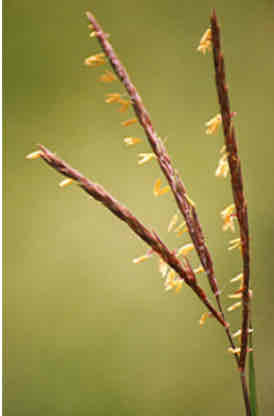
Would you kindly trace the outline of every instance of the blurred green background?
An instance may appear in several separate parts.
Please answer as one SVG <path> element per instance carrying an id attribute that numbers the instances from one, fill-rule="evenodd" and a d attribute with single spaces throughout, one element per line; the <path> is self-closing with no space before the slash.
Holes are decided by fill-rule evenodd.
<path id="1" fill-rule="evenodd" d="M 189 239 L 167 234 L 167 225 L 176 207 L 170 195 L 155 199 L 151 189 L 160 172 L 154 161 L 141 167 L 136 163 L 139 152 L 150 152 L 146 142 L 131 149 L 125 148 L 122 139 L 127 135 L 145 137 L 139 126 L 124 128 L 119 123 L 133 115 L 119 113 L 116 106 L 104 104 L 105 93 L 124 91 L 118 83 L 100 84 L 97 80 L 105 68 L 88 69 L 83 64 L 84 58 L 100 51 L 96 39 L 90 39 L 84 12 L 89 9 L 96 14 L 137 86 L 150 113 L 157 132 L 167 138 L 168 149 L 197 207 L 213 258 L 225 305 L 229 305 L 230 279 L 240 271 L 240 255 L 227 252 L 227 242 L 236 236 L 221 231 L 220 210 L 231 202 L 230 180 L 216 179 L 214 173 L 223 139 L 221 133 L 214 137 L 204 136 L 204 123 L 218 112 L 211 55 L 204 57 L 195 51 L 200 38 L 207 26 L 211 7 L 216 7 L 222 29 L 226 64 L 233 111 L 237 111 L 236 124 L 248 202 L 252 244 L 252 286 L 254 290 L 253 313 L 258 390 L 261 415 L 272 415 L 274 410 L 273 253 L 274 246 L 273 141 L 273 70 L 274 4 L 272 0 L 218 1 L 94 0 L 25 1 L 5 0 L 4 5 L 4 128 L 5 212 L 5 411 L 6 416 L 25 415 L 167 415 L 244 415 L 239 379 L 232 357 L 226 351 L 227 343 L 222 329 L 211 319 L 201 329 L 197 323 L 204 308 L 187 287 L 177 295 L 165 292 L 155 259 L 135 266 L 131 260 L 144 253 L 147 247 L 124 225 L 104 208 L 76 188 L 58 189 L 60 176 L 40 161 L 28 162 L 24 157 L 41 142 L 89 177 L 105 186 L 114 196 L 129 207 L 145 224 L 156 230 L 171 248 L 180 246 Z M 235 311 L 229 318 L 233 329 L 239 329 L 240 313 Z M 205 278 L 201 276 L 201 284 L 206 288 Z"/>

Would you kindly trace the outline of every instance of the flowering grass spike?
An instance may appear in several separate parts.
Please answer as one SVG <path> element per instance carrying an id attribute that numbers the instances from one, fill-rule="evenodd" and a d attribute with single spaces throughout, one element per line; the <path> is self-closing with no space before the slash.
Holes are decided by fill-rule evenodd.
<path id="1" fill-rule="evenodd" d="M 198 215 L 196 205 L 188 195 L 187 189 L 166 148 L 165 143 L 156 132 L 149 114 L 136 88 L 108 39 L 109 35 L 104 31 L 92 13 L 85 13 L 89 21 L 90 36 L 97 39 L 103 52 L 85 58 L 85 66 L 94 67 L 109 63 L 112 68 L 100 76 L 99 81 L 107 84 L 119 79 L 125 90 L 124 94 L 110 92 L 106 95 L 105 102 L 119 105 L 118 110 L 123 113 L 131 108 L 135 116 L 120 123 L 125 127 L 137 124 L 143 129 L 152 152 L 144 152 L 138 154 L 138 165 L 142 165 L 155 159 L 168 184 L 163 187 L 161 179 L 157 179 L 153 188 L 154 196 L 161 196 L 169 191 L 177 206 L 177 210 L 168 224 L 168 232 L 173 231 L 179 236 L 187 232 L 190 240 L 178 249 L 169 249 L 156 232 L 148 228 L 126 207 L 118 201 L 100 185 L 90 180 L 41 144 L 38 150 L 25 157 L 30 160 L 40 159 L 66 178 L 58 185 L 62 187 L 75 183 L 82 190 L 98 201 L 116 217 L 127 225 L 133 233 L 145 242 L 149 248 L 145 254 L 134 259 L 133 263 L 138 264 L 152 257 L 157 258 L 159 271 L 164 281 L 164 286 L 167 291 L 172 290 L 179 292 L 183 285 L 188 287 L 202 304 L 205 311 L 198 322 L 202 327 L 209 316 L 223 328 L 229 346 L 228 351 L 232 353 L 238 370 L 239 370 L 246 415 L 251 416 L 250 395 L 246 380 L 246 354 L 252 350 L 248 345 L 249 336 L 253 330 L 250 319 L 250 301 L 252 294 L 249 284 L 249 235 L 247 215 L 247 205 L 243 189 L 243 181 L 234 125 L 232 119 L 235 114 L 230 109 L 224 66 L 224 58 L 221 49 L 220 30 L 214 10 L 211 19 L 211 24 L 202 37 L 197 50 L 204 55 L 212 50 L 216 85 L 220 109 L 218 114 L 206 123 L 206 135 L 216 134 L 220 126 L 223 128 L 225 143 L 221 151 L 221 157 L 214 175 L 226 177 L 230 174 L 233 200 L 221 213 L 223 224 L 223 231 L 235 231 L 235 222 L 238 226 L 240 237 L 230 241 L 229 251 L 239 247 L 243 265 L 239 274 L 231 279 L 231 283 L 239 281 L 241 286 L 227 297 L 240 300 L 225 309 L 230 312 L 242 307 L 241 328 L 233 334 L 227 320 L 211 254 Z M 125 146 L 133 146 L 143 141 L 130 135 L 124 138 Z M 201 272 L 207 277 L 209 295 L 200 284 Z M 195 251 L 200 265 L 194 269 L 191 259 L 187 256 Z M 233 340 L 240 337 L 238 345 Z"/>

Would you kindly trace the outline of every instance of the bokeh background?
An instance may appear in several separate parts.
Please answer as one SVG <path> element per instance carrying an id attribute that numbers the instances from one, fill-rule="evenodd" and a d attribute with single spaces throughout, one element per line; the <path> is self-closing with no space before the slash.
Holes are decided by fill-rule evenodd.
<path id="1" fill-rule="evenodd" d="M 24 157 L 42 143 L 94 180 L 100 183 L 129 208 L 146 224 L 157 231 L 170 247 L 178 247 L 188 240 L 186 235 L 180 238 L 167 233 L 167 225 L 176 208 L 170 194 L 157 199 L 152 194 L 153 182 L 161 175 L 154 161 L 141 167 L 137 165 L 138 152 L 150 152 L 145 142 L 132 149 L 125 148 L 122 138 L 128 135 L 145 137 L 139 126 L 124 128 L 119 123 L 133 115 L 119 113 L 116 106 L 104 104 L 105 93 L 124 91 L 118 83 L 101 85 L 97 80 L 105 68 L 88 69 L 83 64 L 84 58 L 99 51 L 97 40 L 90 39 L 84 12 L 91 9 L 111 36 L 111 40 L 143 97 L 157 131 L 163 137 L 168 137 L 167 146 L 176 166 L 182 175 L 190 196 L 196 203 L 213 258 L 225 305 L 229 305 L 230 279 L 241 270 L 239 253 L 227 251 L 228 241 L 236 236 L 221 231 L 220 211 L 232 201 L 229 180 L 215 179 L 214 173 L 223 139 L 221 133 L 214 137 L 204 136 L 204 123 L 218 112 L 211 55 L 204 57 L 196 52 L 199 39 L 207 27 L 211 8 L 215 5 L 221 24 L 232 106 L 237 115 L 235 121 L 248 201 L 252 244 L 252 286 L 254 290 L 253 313 L 258 392 L 261 415 L 272 415 L 274 410 L 273 251 L 274 247 L 273 104 L 273 74 L 274 4 L 272 0 L 227 1 L 129 0 L 54 0 L 5 0 L 4 5 L 4 127 L 5 207 L 5 359 L 5 412 L 6 416 L 27 415 L 158 415 L 244 415 L 238 375 L 222 329 L 211 319 L 200 329 L 198 321 L 204 309 L 189 289 L 185 287 L 179 294 L 165 293 L 155 260 L 135 266 L 131 260 L 147 251 L 145 245 L 130 230 L 104 208 L 74 187 L 61 190 L 57 187 L 61 177 L 40 161 L 28 162 Z M 235 312 L 228 317 L 234 330 L 239 329 L 240 313 Z M 201 276 L 201 284 L 207 289 L 205 279 Z"/>

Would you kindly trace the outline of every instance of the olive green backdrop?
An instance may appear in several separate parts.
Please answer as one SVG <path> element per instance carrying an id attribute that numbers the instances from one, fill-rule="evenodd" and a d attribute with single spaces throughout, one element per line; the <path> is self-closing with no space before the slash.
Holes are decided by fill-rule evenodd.
<path id="1" fill-rule="evenodd" d="M 274 356 L 273 313 L 274 226 L 273 127 L 273 74 L 274 4 L 272 0 L 229 1 L 97 0 L 22 1 L 8 0 L 4 3 L 4 111 L 5 229 L 5 412 L 7 416 L 82 415 L 159 416 L 168 415 L 244 415 L 239 378 L 222 329 L 212 319 L 201 329 L 197 323 L 204 309 L 186 286 L 179 294 L 165 292 L 155 259 L 136 266 L 131 260 L 144 253 L 147 247 L 128 228 L 99 204 L 73 186 L 62 190 L 57 187 L 61 177 L 40 161 L 28 162 L 24 156 L 35 149 L 38 142 L 44 144 L 92 179 L 100 183 L 129 208 L 146 224 L 157 231 L 172 249 L 188 241 L 186 234 L 179 239 L 167 233 L 167 225 L 176 208 L 170 194 L 157 199 L 152 194 L 153 183 L 160 175 L 155 162 L 137 166 L 138 152 L 150 152 L 146 142 L 128 150 L 121 140 L 127 135 L 145 137 L 139 126 L 124 128 L 119 123 L 132 115 L 119 113 L 114 105 L 104 104 L 105 93 L 123 91 L 119 83 L 101 85 L 97 80 L 104 68 L 88 69 L 83 64 L 84 58 L 100 51 L 96 39 L 90 39 L 84 12 L 89 9 L 96 14 L 137 86 L 150 113 L 157 132 L 163 137 L 168 137 L 167 146 L 176 166 L 182 175 L 190 196 L 196 203 L 213 258 L 225 305 L 229 305 L 230 279 L 241 270 L 239 253 L 227 251 L 228 240 L 238 236 L 221 232 L 220 211 L 232 201 L 229 181 L 213 177 L 223 139 L 221 133 L 214 137 L 204 135 L 204 123 L 218 112 L 211 55 L 204 57 L 195 51 L 199 40 L 207 26 L 211 9 L 215 5 L 221 23 L 228 79 L 233 111 L 237 111 L 236 125 L 248 201 L 252 251 L 252 286 L 254 290 L 253 314 L 259 402 L 262 416 L 272 415 L 274 408 L 273 387 Z M 228 316 L 234 331 L 240 327 L 240 312 Z M 201 284 L 206 288 L 205 278 L 201 276 Z M 193 265 L 199 264 L 193 255 Z"/>

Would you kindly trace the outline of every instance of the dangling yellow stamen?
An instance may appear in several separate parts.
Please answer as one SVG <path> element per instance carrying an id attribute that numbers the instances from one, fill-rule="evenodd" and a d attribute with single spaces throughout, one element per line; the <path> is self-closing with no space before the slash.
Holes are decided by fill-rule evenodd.
<path id="1" fill-rule="evenodd" d="M 184 221 L 173 231 L 177 233 L 177 236 L 181 236 L 184 233 L 188 231 L 187 226 L 185 221 Z"/>
<path id="2" fill-rule="evenodd" d="M 195 270 L 194 268 L 194 273 L 197 274 L 204 272 L 204 270 L 203 266 L 199 265 L 201 266 L 198 266 Z"/>
<path id="3" fill-rule="evenodd" d="M 202 326 L 206 323 L 205 322 L 209 316 L 209 314 L 210 313 L 207 312 L 203 313 L 199 321 L 200 326 Z"/>
<path id="4" fill-rule="evenodd" d="M 153 188 L 153 192 L 154 196 L 160 196 L 166 193 L 170 190 L 169 186 L 166 186 L 162 188 L 161 187 L 162 182 L 161 179 L 157 179 L 155 183 Z"/>
<path id="5" fill-rule="evenodd" d="M 236 338 L 240 336 L 241 336 L 242 332 L 242 330 L 240 329 L 237 331 L 233 334 L 232 333 L 232 338 Z M 252 333 L 254 332 L 253 328 L 251 329 L 250 327 L 248 330 L 248 334 Z"/>
<path id="6" fill-rule="evenodd" d="M 228 298 L 235 299 L 241 299 L 242 297 L 242 293 L 236 293 L 228 295 Z"/>
<path id="7" fill-rule="evenodd" d="M 234 220 L 235 216 L 235 205 L 233 204 L 228 205 L 222 212 L 221 210 L 221 216 L 224 222 L 222 229 L 225 231 L 229 229 L 234 232 L 235 230 Z"/>
<path id="8" fill-rule="evenodd" d="M 233 354 L 239 355 L 241 350 L 241 348 L 239 347 L 234 348 L 230 347 L 228 348 L 228 352 L 229 352 Z"/>
<path id="9" fill-rule="evenodd" d="M 170 269 L 167 275 L 164 285 L 166 290 L 170 290 L 174 288 L 176 274 L 174 270 L 172 269 Z"/>
<path id="10" fill-rule="evenodd" d="M 136 118 L 132 118 L 134 119 L 131 119 L 121 122 L 122 126 L 129 126 L 135 123 L 137 123 L 138 120 Z"/>
<path id="11" fill-rule="evenodd" d="M 182 288 L 183 284 L 183 280 L 181 279 L 177 279 L 176 282 L 175 293 L 178 293 Z"/>
<path id="12" fill-rule="evenodd" d="M 156 158 L 155 154 L 153 153 L 141 153 L 138 155 L 140 158 L 139 162 L 138 160 L 138 165 L 141 165 L 151 160 Z"/>
<path id="13" fill-rule="evenodd" d="M 107 94 L 107 98 L 105 100 L 106 103 L 119 103 L 121 99 L 121 94 L 119 93 L 109 93 L 111 94 Z"/>
<path id="14" fill-rule="evenodd" d="M 107 71 L 99 77 L 99 81 L 105 83 L 110 83 L 116 80 L 117 80 L 117 78 L 114 73 L 110 71 Z"/>
<path id="15" fill-rule="evenodd" d="M 206 134 L 209 135 L 216 133 L 222 121 L 222 119 L 221 114 L 217 114 L 216 116 L 211 119 L 207 122 L 205 124 L 207 128 L 206 130 Z"/>
<path id="16" fill-rule="evenodd" d="M 104 53 L 100 53 L 86 58 L 84 62 L 86 66 L 93 67 L 95 67 L 106 63 L 105 59 L 105 55 Z"/>
<path id="17" fill-rule="evenodd" d="M 237 248 L 241 249 L 242 248 L 241 243 L 241 239 L 239 238 L 232 240 L 229 242 L 230 246 L 228 248 L 229 252 L 230 251 Z"/>
<path id="18" fill-rule="evenodd" d="M 210 51 L 211 51 L 212 45 L 212 33 L 210 28 L 209 27 L 203 35 L 201 39 L 198 47 L 197 50 L 202 53 L 205 54 L 207 50 Z"/>
<path id="19" fill-rule="evenodd" d="M 195 207 L 195 204 L 193 200 L 185 193 L 186 194 L 184 194 L 187 200 L 192 207 Z"/>
<path id="20" fill-rule="evenodd" d="M 40 151 L 35 151 L 31 153 L 26 156 L 26 159 L 31 160 L 35 160 L 41 157 L 42 151 L 38 150 Z"/>
<path id="21" fill-rule="evenodd" d="M 231 312 L 241 307 L 242 303 L 243 302 L 237 302 L 233 304 L 226 309 L 228 310 L 226 311 Z"/>
<path id="22" fill-rule="evenodd" d="M 225 146 L 224 144 L 220 150 L 220 154 L 222 154 L 226 152 L 226 145 Z"/>
<path id="23" fill-rule="evenodd" d="M 148 259 L 153 255 L 149 253 L 146 253 L 146 254 L 134 259 L 133 258 L 133 263 L 136 264 L 138 264 L 142 262 L 147 260 Z"/>
<path id="24" fill-rule="evenodd" d="M 180 248 L 177 252 L 177 256 L 183 255 L 186 256 L 194 249 L 194 245 L 191 243 L 187 243 L 189 244 L 186 244 Z"/>
<path id="25" fill-rule="evenodd" d="M 230 280 L 230 282 L 235 282 L 240 280 L 242 283 L 243 279 L 243 273 L 241 273 L 239 274 Z"/>
<path id="26" fill-rule="evenodd" d="M 88 24 L 88 28 L 91 30 L 91 34 L 90 32 L 89 37 L 91 37 L 91 38 L 96 36 L 97 34 L 97 33 L 94 29 L 93 25 L 91 23 L 89 26 Z"/>
<path id="27" fill-rule="evenodd" d="M 232 333 L 232 338 L 236 338 L 240 336 L 241 336 L 242 332 L 242 330 L 240 329 L 237 331 L 233 334 Z"/>
<path id="28" fill-rule="evenodd" d="M 229 171 L 229 167 L 227 159 L 228 153 L 226 153 L 220 158 L 216 171 L 215 172 L 215 176 L 217 177 L 221 177 L 222 175 L 225 179 L 227 176 Z"/>
<path id="29" fill-rule="evenodd" d="M 120 99 L 118 102 L 119 102 L 120 105 L 121 103 L 121 107 L 119 109 L 120 112 L 124 112 L 127 111 L 127 110 L 129 107 L 131 103 L 129 100 Z"/>
<path id="30" fill-rule="evenodd" d="M 179 215 L 178 217 L 178 213 L 175 213 L 171 219 L 169 224 L 168 227 L 168 232 L 172 231 L 172 230 L 178 221 Z"/>
<path id="31" fill-rule="evenodd" d="M 168 264 L 166 263 L 160 258 L 159 261 L 159 271 L 162 276 L 162 277 L 166 277 L 167 272 L 169 268 Z"/>
<path id="32" fill-rule="evenodd" d="M 123 99 L 120 93 L 109 93 L 111 94 L 107 94 L 107 97 L 105 101 L 107 103 L 116 103 L 121 104 L 121 107 L 119 109 L 120 112 L 125 112 L 128 108 L 131 103 L 129 100 L 127 100 Z"/>
<path id="33" fill-rule="evenodd" d="M 73 183 L 74 182 L 73 179 L 69 178 L 63 180 L 59 183 L 59 187 L 60 187 L 62 188 L 67 186 Z"/>
<path id="34" fill-rule="evenodd" d="M 125 138 L 124 139 L 124 143 L 128 146 L 133 146 L 141 142 L 143 140 L 139 138 L 127 137 Z"/>
<path id="35" fill-rule="evenodd" d="M 172 269 L 169 271 L 164 284 L 166 290 L 168 291 L 172 289 L 175 289 L 175 293 L 178 293 L 181 289 L 183 284 L 183 280 L 179 278 L 178 277 L 173 269 Z"/>

